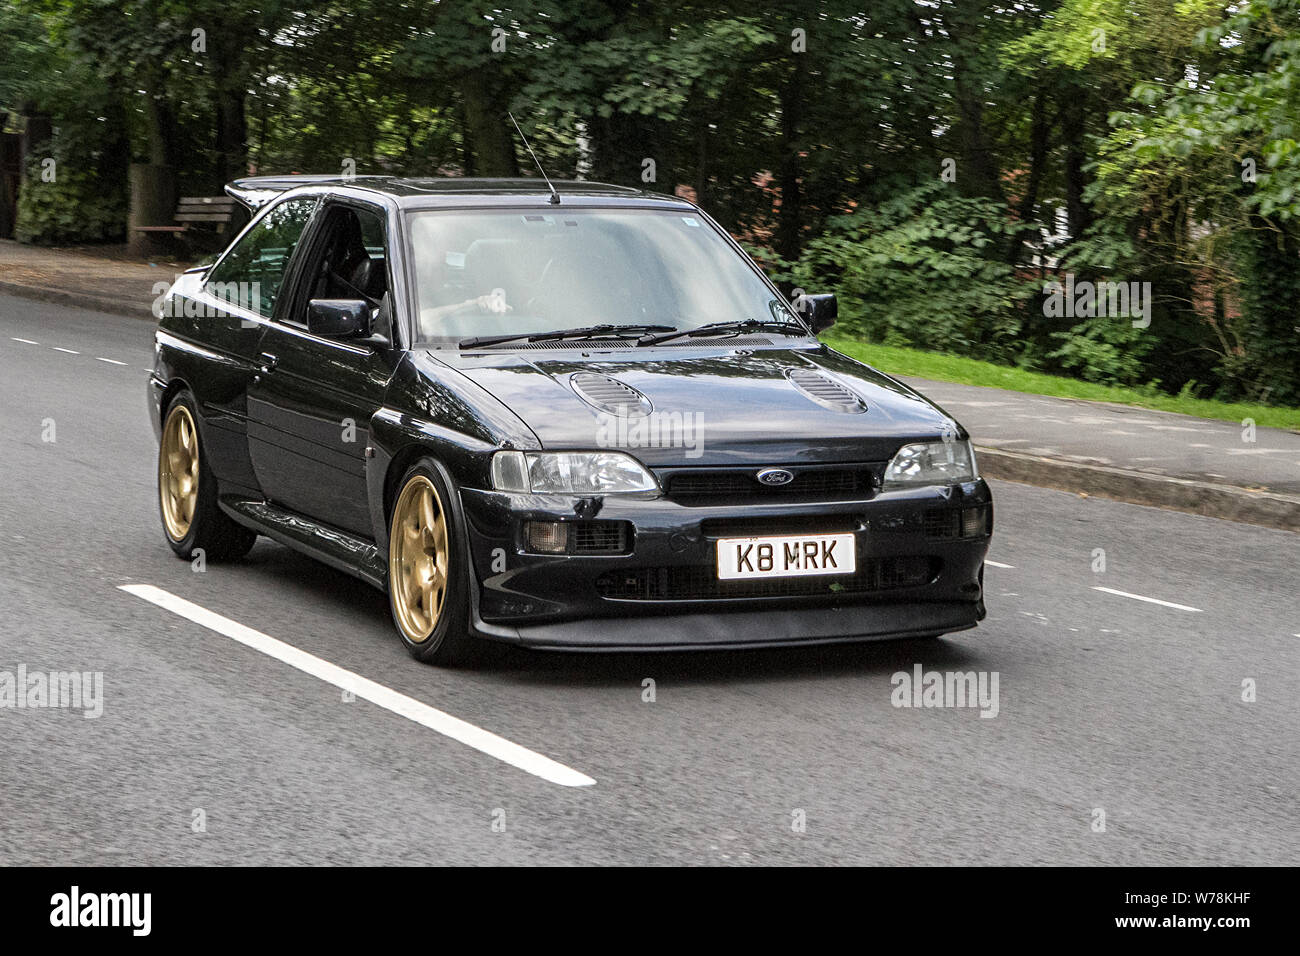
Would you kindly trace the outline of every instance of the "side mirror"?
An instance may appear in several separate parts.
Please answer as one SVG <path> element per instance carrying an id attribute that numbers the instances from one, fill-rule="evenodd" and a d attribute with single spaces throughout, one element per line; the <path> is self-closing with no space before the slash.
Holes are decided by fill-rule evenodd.
<path id="1" fill-rule="evenodd" d="M 820 294 L 818 295 L 806 295 L 802 298 L 805 305 L 805 315 L 815 335 L 834 325 L 838 314 L 838 306 L 836 296 L 832 294 Z"/>
<path id="2" fill-rule="evenodd" d="M 346 338 L 365 337 L 372 334 L 371 308 L 365 300 L 335 299 L 314 299 L 309 302 L 307 320 L 308 330 L 315 335 L 332 338 Z"/>

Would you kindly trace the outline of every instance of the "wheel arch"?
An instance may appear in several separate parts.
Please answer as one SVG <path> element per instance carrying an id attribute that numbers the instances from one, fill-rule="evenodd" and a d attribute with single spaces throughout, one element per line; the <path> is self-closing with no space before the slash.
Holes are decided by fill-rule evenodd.
<path id="1" fill-rule="evenodd" d="M 367 481 L 375 542 L 384 550 L 388 548 L 388 526 L 401 478 L 417 459 L 428 457 L 440 465 L 456 499 L 452 506 L 463 516 L 460 488 L 477 486 L 487 480 L 490 457 L 496 446 L 444 427 L 387 409 L 382 409 L 372 417 L 370 424 L 371 449 L 367 461 Z"/>

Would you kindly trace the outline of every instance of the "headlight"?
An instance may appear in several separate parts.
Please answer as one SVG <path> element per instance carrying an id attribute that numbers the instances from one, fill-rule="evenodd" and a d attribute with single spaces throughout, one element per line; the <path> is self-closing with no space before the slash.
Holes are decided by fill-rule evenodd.
<path id="1" fill-rule="evenodd" d="M 883 487 L 887 490 L 925 485 L 938 485 L 951 484 L 974 479 L 977 475 L 973 450 L 969 441 L 937 441 L 908 444 L 899 449 L 886 470 Z"/>
<path id="2" fill-rule="evenodd" d="M 655 478 L 637 461 L 628 455 L 616 452 L 560 453 L 503 451 L 495 453 L 491 465 L 492 484 L 495 490 L 520 493 L 595 494 L 649 492 L 658 490 Z"/>

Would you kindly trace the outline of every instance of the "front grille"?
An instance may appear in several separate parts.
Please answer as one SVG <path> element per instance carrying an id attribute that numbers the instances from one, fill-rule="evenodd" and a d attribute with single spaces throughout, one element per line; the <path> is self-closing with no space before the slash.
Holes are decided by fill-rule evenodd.
<path id="1" fill-rule="evenodd" d="M 685 504 L 715 502 L 721 499 L 733 499 L 734 503 L 748 503 L 803 498 L 828 500 L 862 498 L 870 495 L 876 483 L 875 470 L 866 464 L 837 468 L 811 469 L 795 473 L 795 478 L 786 485 L 770 486 L 760 483 L 756 477 L 758 469 L 750 470 L 685 470 L 668 476 L 666 491 L 668 497 Z"/>
<path id="2" fill-rule="evenodd" d="M 925 585 L 934 580 L 940 569 L 940 559 L 926 556 L 904 556 L 864 561 L 854 575 L 790 577 L 733 581 L 720 581 L 711 566 L 679 566 L 608 571 L 597 578 L 596 587 L 601 597 L 613 600 L 669 601 L 706 600 L 736 598 L 832 596 L 838 594 L 858 594 Z"/>
<path id="3" fill-rule="evenodd" d="M 573 524 L 573 553 L 586 555 L 603 554 L 622 554 L 629 552 L 630 524 L 622 521 L 578 521 Z"/>

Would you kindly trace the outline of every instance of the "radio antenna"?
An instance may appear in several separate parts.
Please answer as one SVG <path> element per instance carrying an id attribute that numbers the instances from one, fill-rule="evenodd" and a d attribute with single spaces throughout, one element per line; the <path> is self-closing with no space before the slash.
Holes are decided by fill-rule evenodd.
<path id="1" fill-rule="evenodd" d="M 526 148 L 532 157 L 548 187 L 551 194 L 549 201 L 550 204 L 557 205 L 561 202 L 559 194 L 550 180 L 523 132 L 519 125 L 513 116 L 512 112 L 508 111 L 509 118 L 510 117 Z"/>

